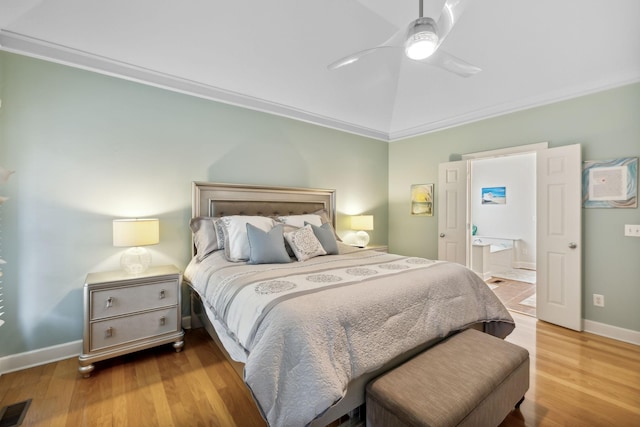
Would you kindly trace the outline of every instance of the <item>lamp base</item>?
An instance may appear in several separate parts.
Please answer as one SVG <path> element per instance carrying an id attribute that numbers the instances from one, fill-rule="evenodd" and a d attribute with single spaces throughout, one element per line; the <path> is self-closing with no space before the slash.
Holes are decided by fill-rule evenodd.
<path id="1" fill-rule="evenodd" d="M 140 247 L 133 247 L 126 250 L 121 257 L 120 264 L 122 269 L 129 274 L 140 274 L 146 271 L 151 263 L 151 254 L 146 248 Z"/>
<path id="2" fill-rule="evenodd" d="M 362 248 L 366 247 L 369 242 L 370 238 L 368 234 L 364 231 L 361 230 L 356 232 L 354 242 L 355 246 L 357 246 Z"/>

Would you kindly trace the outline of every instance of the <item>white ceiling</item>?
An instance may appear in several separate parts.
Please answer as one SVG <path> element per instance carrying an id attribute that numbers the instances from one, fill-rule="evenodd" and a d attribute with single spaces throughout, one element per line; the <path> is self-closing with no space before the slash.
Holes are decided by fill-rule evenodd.
<path id="1" fill-rule="evenodd" d="M 418 16 L 418 0 L 307 0 L 235 1 L 195 0 L 0 0 L 0 46 L 4 50 L 43 58 L 254 109 L 265 111 L 383 140 L 391 141 L 625 84 L 640 81 L 640 0 L 472 0 L 442 46 L 450 53 L 484 69 L 481 73 L 466 79 L 434 67 L 404 58 L 401 51 L 379 51 L 350 66 L 330 72 L 325 66 L 342 56 L 377 45 Z M 438 17 L 445 0 L 424 0 L 425 16 Z"/>

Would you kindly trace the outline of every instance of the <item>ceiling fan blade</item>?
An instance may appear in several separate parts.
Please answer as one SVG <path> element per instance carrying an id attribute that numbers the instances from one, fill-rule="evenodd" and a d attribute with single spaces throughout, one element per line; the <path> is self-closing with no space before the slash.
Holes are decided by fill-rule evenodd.
<path id="1" fill-rule="evenodd" d="M 378 50 L 386 48 L 397 48 L 397 46 L 387 46 L 381 45 L 376 47 L 363 50 L 349 55 L 335 61 L 327 66 L 328 70 L 333 70 L 352 64 L 356 62 L 363 57 Z"/>
<path id="2" fill-rule="evenodd" d="M 438 45 L 439 47 L 457 22 L 467 6 L 471 2 L 468 0 L 447 0 L 443 8 L 440 16 L 437 22 L 438 34 L 439 38 Z"/>
<path id="3" fill-rule="evenodd" d="M 375 47 L 362 50 L 338 59 L 327 66 L 328 70 L 333 70 L 355 63 L 361 58 L 380 49 L 389 48 L 397 48 L 403 45 L 407 29 L 404 28 L 399 30 L 383 43 Z"/>
<path id="4" fill-rule="evenodd" d="M 482 71 L 482 69 L 452 55 L 441 49 L 439 49 L 430 57 L 425 62 L 429 64 L 443 69 L 463 77 L 470 77 Z"/>

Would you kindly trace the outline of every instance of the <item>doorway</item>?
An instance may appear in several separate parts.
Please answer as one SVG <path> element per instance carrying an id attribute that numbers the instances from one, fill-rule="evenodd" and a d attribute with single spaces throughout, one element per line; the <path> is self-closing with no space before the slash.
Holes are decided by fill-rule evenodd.
<path id="1" fill-rule="evenodd" d="M 581 148 L 579 144 L 548 148 L 547 142 L 465 155 L 460 160 L 439 164 L 438 187 L 436 194 L 436 207 L 438 214 L 438 259 L 470 266 L 472 226 L 470 216 L 470 161 L 474 159 L 503 156 L 519 153 L 536 152 L 536 314 L 538 319 L 576 330 L 582 330 L 581 226 Z"/>
<path id="2" fill-rule="evenodd" d="M 470 255 L 469 267 L 483 279 L 508 309 L 532 316 L 536 314 L 536 152 L 474 159 L 469 161 L 469 216 L 471 220 Z"/>

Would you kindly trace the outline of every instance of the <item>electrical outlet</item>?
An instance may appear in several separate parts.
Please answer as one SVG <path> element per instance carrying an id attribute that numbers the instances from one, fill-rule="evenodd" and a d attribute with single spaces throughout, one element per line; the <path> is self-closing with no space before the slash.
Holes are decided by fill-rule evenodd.
<path id="1" fill-rule="evenodd" d="M 626 224 L 625 227 L 624 235 L 627 236 L 636 237 L 640 237 L 640 225 L 632 225 Z"/>
<path id="2" fill-rule="evenodd" d="M 593 305 L 599 307 L 604 307 L 604 296 L 600 294 L 593 294 Z"/>

